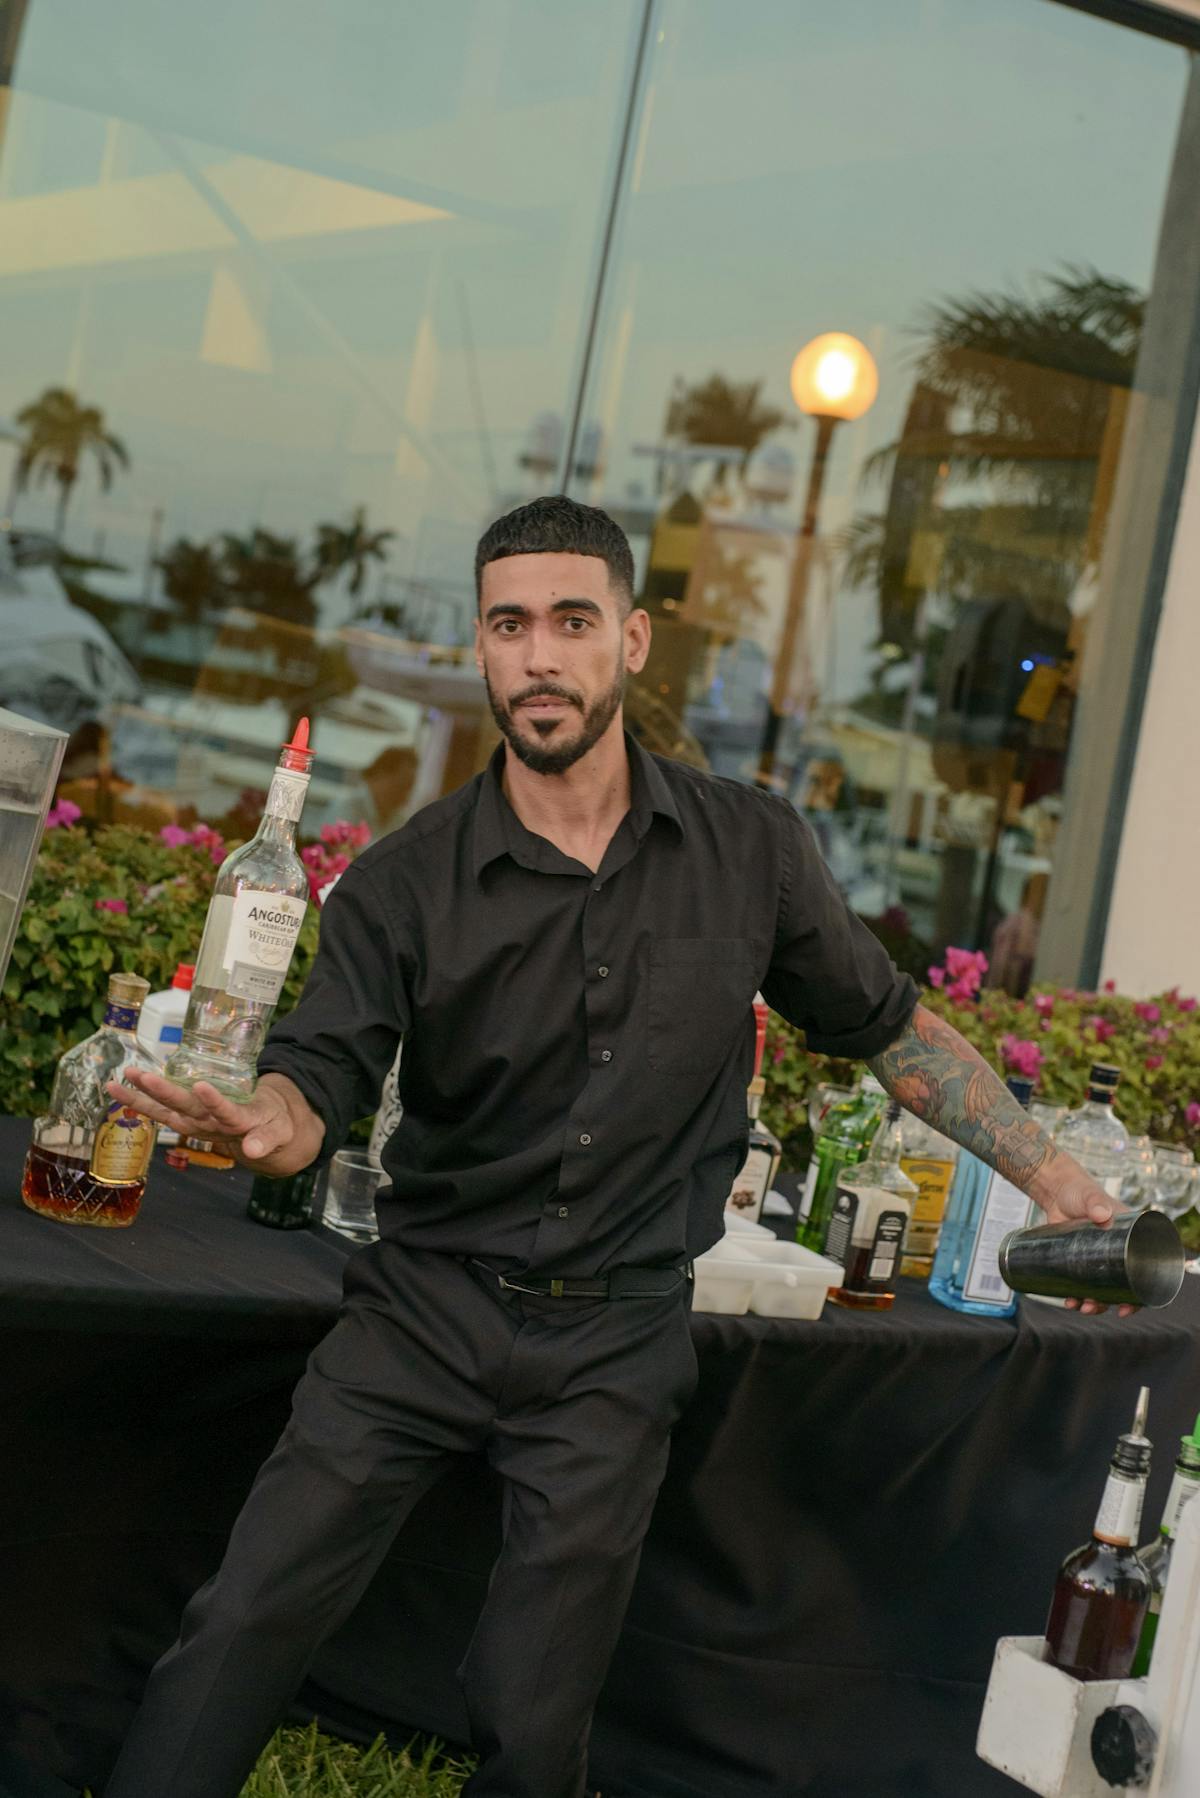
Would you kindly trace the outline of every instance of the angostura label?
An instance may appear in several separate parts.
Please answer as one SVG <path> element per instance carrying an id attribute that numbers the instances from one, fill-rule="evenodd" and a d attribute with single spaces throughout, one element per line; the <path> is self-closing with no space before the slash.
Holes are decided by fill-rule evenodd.
<path id="1" fill-rule="evenodd" d="M 93 1145 L 90 1163 L 90 1173 L 99 1183 L 117 1186 L 126 1185 L 145 1178 L 154 1142 L 154 1126 L 149 1120 L 115 1102 L 109 1108 L 105 1118 L 97 1130 Z"/>

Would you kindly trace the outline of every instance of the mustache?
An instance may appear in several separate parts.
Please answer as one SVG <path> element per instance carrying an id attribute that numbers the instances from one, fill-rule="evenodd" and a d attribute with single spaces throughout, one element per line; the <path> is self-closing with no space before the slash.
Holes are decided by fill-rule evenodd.
<path id="1" fill-rule="evenodd" d="M 533 699 L 543 697 L 559 699 L 583 710 L 583 702 L 582 695 L 553 683 L 543 682 L 528 687 L 509 696 L 507 703 L 510 711 Z"/>

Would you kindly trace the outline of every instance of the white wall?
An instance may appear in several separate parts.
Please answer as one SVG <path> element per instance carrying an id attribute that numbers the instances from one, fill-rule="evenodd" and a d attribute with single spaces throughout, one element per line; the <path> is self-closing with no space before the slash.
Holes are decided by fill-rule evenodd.
<path id="1" fill-rule="evenodd" d="M 1120 990 L 1142 996 L 1179 984 L 1187 993 L 1200 994 L 1200 429 L 1193 437 L 1174 539 L 1122 836 L 1102 963 L 1102 979 L 1115 978 Z"/>

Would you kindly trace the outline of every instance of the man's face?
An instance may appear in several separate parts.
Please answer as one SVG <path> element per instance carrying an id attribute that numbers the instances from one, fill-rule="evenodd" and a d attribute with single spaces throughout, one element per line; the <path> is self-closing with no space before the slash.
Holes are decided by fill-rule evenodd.
<path id="1" fill-rule="evenodd" d="M 637 672 L 645 662 L 650 632 L 648 616 L 638 609 L 623 617 L 620 596 L 610 591 L 608 569 L 601 558 L 567 553 L 539 553 L 504 558 L 487 564 L 482 572 L 480 614 L 476 628 L 476 658 L 498 726 L 519 759 L 537 773 L 560 774 L 584 756 L 604 734 L 620 709 L 626 672 Z"/>

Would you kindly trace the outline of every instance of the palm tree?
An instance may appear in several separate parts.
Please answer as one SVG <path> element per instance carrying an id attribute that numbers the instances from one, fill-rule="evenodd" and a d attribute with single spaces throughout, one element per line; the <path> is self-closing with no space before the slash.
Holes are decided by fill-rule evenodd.
<path id="1" fill-rule="evenodd" d="M 16 460 L 9 500 L 9 517 L 18 494 L 24 491 L 32 478 L 53 480 L 59 488 L 54 535 L 61 546 L 67 509 L 85 456 L 91 456 L 97 464 L 102 491 L 108 493 L 116 470 L 129 468 L 129 455 L 122 440 L 107 429 L 104 413 L 95 406 L 82 406 L 68 389 L 51 387 L 16 414 L 16 422 L 23 432 Z"/>
<path id="2" fill-rule="evenodd" d="M 347 525 L 328 523 L 317 525 L 315 555 L 319 583 L 334 579 L 346 569 L 352 570 L 348 586 L 351 595 L 356 596 L 361 592 L 369 561 L 385 562 L 387 558 L 387 545 L 397 537 L 394 530 L 369 531 L 366 520 L 366 508 L 361 505 L 355 508 Z"/>
<path id="3" fill-rule="evenodd" d="M 1074 266 L 1046 279 L 1039 294 L 974 294 L 930 307 L 922 326 L 923 342 L 900 439 L 873 455 L 863 474 L 890 478 L 886 510 L 858 516 L 842 535 L 843 576 L 851 581 L 878 580 L 883 639 L 910 647 L 916 597 L 929 584 L 914 561 L 925 560 L 934 541 L 942 591 L 960 599 L 993 596 L 1000 591 L 1024 597 L 1035 615 L 1065 622 L 1067 601 L 1082 578 L 1095 570 L 1103 547 L 1108 498 L 1096 504 L 1096 481 L 1105 434 L 1119 419 L 1113 391 L 1131 387 L 1146 300 L 1128 283 Z M 955 477 L 976 491 L 953 504 L 947 497 Z M 913 558 L 915 544 L 924 537 L 925 557 Z"/>
<path id="4" fill-rule="evenodd" d="M 219 539 L 220 573 L 230 597 L 250 610 L 309 630 L 315 625 L 319 609 L 312 593 L 320 578 L 317 570 L 303 567 L 296 539 L 280 537 L 257 526 L 245 537 L 225 532 Z"/>
<path id="5" fill-rule="evenodd" d="M 156 566 L 163 572 L 165 593 L 174 603 L 183 619 L 193 625 L 201 622 L 208 612 L 224 603 L 226 594 L 221 563 L 210 543 L 194 543 L 185 537 L 178 537 L 156 561 Z"/>
<path id="6" fill-rule="evenodd" d="M 779 409 L 759 403 L 763 381 L 733 382 L 717 372 L 691 388 L 678 379 L 666 405 L 665 434 L 667 438 L 681 437 L 687 442 L 740 449 L 742 472 L 757 446 L 779 426 L 793 423 Z M 725 469 L 721 464 L 716 474 L 716 485 L 722 485 Z"/>

